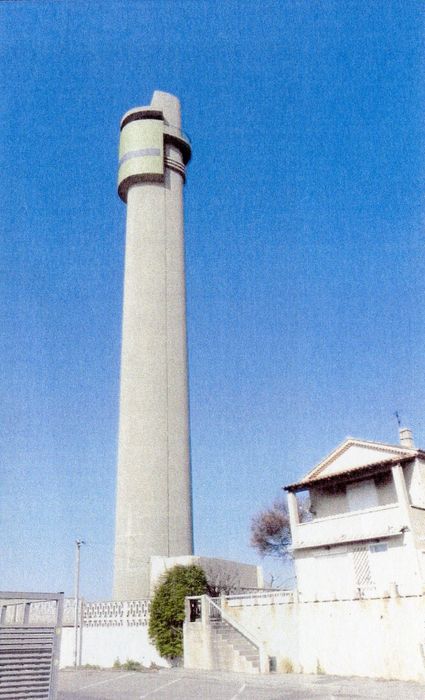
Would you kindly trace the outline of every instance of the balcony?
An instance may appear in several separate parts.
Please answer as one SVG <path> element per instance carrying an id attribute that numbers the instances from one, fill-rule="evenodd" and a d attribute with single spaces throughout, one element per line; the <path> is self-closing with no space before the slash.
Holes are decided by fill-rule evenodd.
<path id="1" fill-rule="evenodd" d="M 329 517 L 319 518 L 309 522 L 298 524 L 293 535 L 293 542 L 292 549 L 297 550 L 315 547 L 389 537 L 399 534 L 407 525 L 398 504 L 393 504 L 351 512 L 347 512 Z"/>

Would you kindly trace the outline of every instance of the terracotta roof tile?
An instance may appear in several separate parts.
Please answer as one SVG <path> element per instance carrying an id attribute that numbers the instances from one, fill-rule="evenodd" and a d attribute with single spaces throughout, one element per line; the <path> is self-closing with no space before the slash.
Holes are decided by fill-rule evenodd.
<path id="1" fill-rule="evenodd" d="M 387 471 L 393 466 L 397 464 L 405 464 L 415 460 L 416 458 L 425 459 L 425 453 L 421 450 L 417 450 L 414 454 L 403 457 L 397 457 L 352 468 L 350 468 L 340 472 L 336 472 L 327 476 L 319 476 L 315 478 L 305 479 L 284 487 L 285 491 L 300 491 L 308 488 L 313 485 L 316 486 L 325 485 L 332 482 L 343 481 L 348 481 L 347 477 L 356 477 L 372 473 Z"/>

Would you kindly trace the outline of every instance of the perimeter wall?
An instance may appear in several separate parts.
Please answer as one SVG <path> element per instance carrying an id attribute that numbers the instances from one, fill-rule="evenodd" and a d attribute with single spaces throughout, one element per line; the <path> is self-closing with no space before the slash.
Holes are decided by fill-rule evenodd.
<path id="1" fill-rule="evenodd" d="M 122 664 L 129 660 L 137 661 L 147 668 L 154 664 L 162 667 L 169 666 L 168 662 L 161 658 L 149 639 L 146 625 L 137 627 L 83 627 L 81 639 L 81 655 L 79 653 L 80 665 L 93 665 L 108 668 L 112 667 L 117 660 Z M 63 627 L 62 632 L 60 663 L 60 668 L 74 666 L 74 652 L 75 636 L 73 627 Z"/>
<path id="2" fill-rule="evenodd" d="M 148 668 L 153 664 L 163 667 L 169 666 L 168 660 L 162 659 L 148 637 L 148 618 L 150 601 L 147 599 L 132 601 L 83 602 L 79 608 L 77 638 L 77 665 L 91 665 L 111 668 L 117 660 L 122 664 L 129 660 L 136 661 Z M 73 599 L 65 599 L 60 656 L 60 668 L 73 666 L 75 659 L 75 631 L 74 622 L 75 604 Z M 39 616 L 43 620 L 49 611 L 40 607 Z"/>
<path id="3" fill-rule="evenodd" d="M 424 653 L 425 631 L 425 596 L 372 598 L 364 599 L 303 602 L 279 595 L 265 595 L 256 596 L 228 596 L 221 601 L 226 611 L 255 637 L 264 644 L 265 652 L 276 659 L 277 671 L 380 677 L 388 679 L 425 680 L 425 660 Z"/>

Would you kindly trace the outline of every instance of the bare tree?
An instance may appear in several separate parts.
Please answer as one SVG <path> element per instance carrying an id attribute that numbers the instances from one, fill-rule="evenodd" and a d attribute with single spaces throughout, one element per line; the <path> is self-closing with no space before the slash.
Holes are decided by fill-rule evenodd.
<path id="1" fill-rule="evenodd" d="M 212 564 L 210 563 L 203 566 L 204 571 L 208 582 L 208 591 L 210 596 L 215 597 L 224 594 L 228 595 L 233 593 L 237 593 L 241 591 L 240 577 L 238 573 L 228 568 L 224 567 L 216 561 Z"/>
<path id="2" fill-rule="evenodd" d="M 250 545 L 262 556 L 272 556 L 280 558 L 290 558 L 292 555 L 289 549 L 291 542 L 291 534 L 288 508 L 285 500 L 281 499 L 277 499 L 272 506 L 262 511 L 253 517 L 251 524 L 251 534 Z M 309 505 L 308 500 L 304 500 L 299 503 L 299 511 L 301 520 L 305 521 L 310 518 Z"/>
<path id="3" fill-rule="evenodd" d="M 291 543 L 291 538 L 289 516 L 286 504 L 280 500 L 276 500 L 272 506 L 260 512 L 252 519 L 251 528 L 251 537 L 250 544 L 262 557 L 267 555 L 283 558 L 289 556 L 288 548 Z"/>

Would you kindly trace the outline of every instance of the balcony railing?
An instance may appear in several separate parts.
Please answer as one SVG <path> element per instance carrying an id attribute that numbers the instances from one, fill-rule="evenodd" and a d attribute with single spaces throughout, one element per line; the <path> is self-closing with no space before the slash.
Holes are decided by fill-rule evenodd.
<path id="1" fill-rule="evenodd" d="M 404 520 L 401 510 L 397 504 L 393 504 L 359 511 L 349 512 L 323 518 L 318 518 L 312 521 L 299 524 L 293 534 L 293 549 L 301 549 L 311 547 L 345 543 L 398 535 L 407 524 Z"/>

